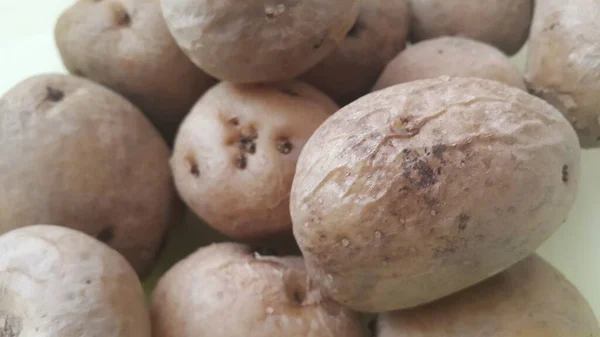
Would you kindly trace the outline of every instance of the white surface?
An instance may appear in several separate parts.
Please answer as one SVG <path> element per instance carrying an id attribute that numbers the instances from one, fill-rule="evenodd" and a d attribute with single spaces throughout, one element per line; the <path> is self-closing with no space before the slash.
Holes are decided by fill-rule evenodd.
<path id="1" fill-rule="evenodd" d="M 541 254 L 561 270 L 580 290 L 586 297 L 594 309 L 597 316 L 600 317 L 600 269 L 595 259 L 600 259 L 600 181 L 600 150 L 588 150 L 583 152 L 583 166 L 580 190 L 578 200 L 567 223 L 540 249 Z M 55 48 L 53 36 L 53 25 L 62 10 L 71 4 L 73 0 L 42 0 L 30 1 L 0 0 L 0 95 L 23 79 L 34 74 L 52 72 L 64 72 L 59 56 Z M 522 66 L 523 53 L 514 62 Z"/>

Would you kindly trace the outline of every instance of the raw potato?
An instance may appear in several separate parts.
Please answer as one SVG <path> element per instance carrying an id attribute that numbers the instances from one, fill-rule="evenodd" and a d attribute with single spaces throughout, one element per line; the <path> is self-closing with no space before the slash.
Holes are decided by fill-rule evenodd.
<path id="1" fill-rule="evenodd" d="M 580 172 L 580 150 L 575 132 L 561 114 L 547 103 L 518 89 L 509 87 L 495 81 L 459 77 L 415 81 L 378 91 L 362 98 L 339 111 L 319 128 L 306 145 L 299 160 L 291 195 L 291 206 L 294 234 L 305 257 L 310 272 L 334 299 L 356 310 L 368 312 L 381 312 L 417 306 L 458 291 L 497 273 L 530 254 L 564 222 L 575 199 Z"/>
<path id="2" fill-rule="evenodd" d="M 600 20 L 600 2 L 593 0 L 546 0 L 538 2 L 532 30 L 526 77 L 532 92 L 546 100 L 562 111 L 578 132 L 580 138 L 581 146 L 585 148 L 600 147 Z"/>
<path id="3" fill-rule="evenodd" d="M 0 205 L 0 235 L 16 228 L 39 223 L 50 223 L 77 229 L 100 239 L 124 255 L 140 274 L 148 272 L 169 226 L 178 219 L 183 208 L 177 197 L 168 163 L 169 149 L 156 130 L 136 108 L 120 96 L 103 87 L 81 78 L 62 75 L 40 75 L 25 80 L 4 95 L 0 100 Z"/>
<path id="4" fill-rule="evenodd" d="M 304 144 L 320 124 L 338 109 L 334 102 L 320 92 L 298 80 L 269 85 L 239 85 L 223 82 L 208 91 L 185 120 L 177 137 L 171 164 L 177 187 L 183 199 L 192 210 L 216 229 L 235 239 L 248 240 L 260 239 L 287 232 L 291 234 L 291 220 L 289 212 L 289 195 L 298 157 Z"/>
<path id="5" fill-rule="evenodd" d="M 476 77 L 498 81 L 523 90 L 527 90 L 523 76 L 518 69 L 511 64 L 509 58 L 493 46 L 473 40 L 459 37 L 443 37 L 421 42 L 411 46 L 389 63 L 373 89 L 378 90 L 397 84 L 423 79 L 444 76 Z"/>
<path id="6" fill-rule="evenodd" d="M 406 47 L 409 24 L 409 10 L 407 0 L 372 0 L 363 2 L 357 21 L 333 54 L 328 57 L 301 77 L 305 81 L 322 90 L 343 106 L 368 93 L 387 63 Z"/>
<path id="7" fill-rule="evenodd" d="M 66 68 L 72 73 L 105 85 L 122 94 L 140 108 L 160 131 L 169 143 L 173 142 L 178 126 L 195 102 L 215 81 L 194 65 L 178 47 L 170 34 L 162 15 L 159 0 L 133 0 L 101 1 L 79 0 L 62 14 L 57 23 L 55 34 L 57 44 Z"/>
<path id="8" fill-rule="evenodd" d="M 277 1 L 265 0 L 244 0 L 242 5 L 236 0 L 162 0 L 162 8 L 168 26 L 179 45 L 193 62 L 210 74 L 222 80 L 244 83 L 269 82 L 292 79 L 308 70 L 329 55 L 350 29 L 356 20 L 362 0 L 281 0 Z"/>
<path id="9" fill-rule="evenodd" d="M 529 33 L 534 5 L 534 0 L 479 0 L 475 1 L 453 0 L 411 0 L 412 15 L 411 34 L 414 42 L 445 36 L 462 36 L 488 43 L 497 47 L 509 55 L 512 55 L 519 51 L 526 41 Z"/>
<path id="10" fill-rule="evenodd" d="M 535 255 L 530 257 L 491 279 L 457 294 L 420 308 L 404 311 L 382 314 L 379 320 L 377 337 L 477 337 L 481 336 L 498 337 L 600 337 L 600 328 L 597 320 L 587 302 L 574 286 L 558 271 L 539 257 Z"/>
<path id="11" fill-rule="evenodd" d="M 100 242 L 78 231 L 56 226 L 38 225 L 15 230 L 0 237 L 0 337 L 30 337 L 34 336 L 57 337 L 151 337 L 151 323 L 142 288 L 136 273 L 121 255 Z"/>
<path id="12" fill-rule="evenodd" d="M 363 330 L 358 315 L 330 300 L 322 298 L 319 290 L 313 287 L 307 276 L 301 257 L 263 257 L 253 253 L 248 246 L 225 243 L 203 248 L 173 267 L 160 281 L 153 295 L 152 304 L 152 318 L 154 337 L 194 337 L 201 336 L 224 337 L 279 337 L 283 336 L 298 337 L 328 337 L 332 336 L 363 337 Z"/>

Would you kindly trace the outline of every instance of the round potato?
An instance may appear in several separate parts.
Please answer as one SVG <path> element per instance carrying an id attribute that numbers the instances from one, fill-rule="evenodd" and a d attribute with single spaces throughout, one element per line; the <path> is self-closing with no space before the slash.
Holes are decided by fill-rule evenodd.
<path id="1" fill-rule="evenodd" d="M 526 41 L 529 33 L 534 5 L 534 0 L 483 0 L 473 1 L 451 0 L 411 0 L 412 17 L 411 34 L 413 42 L 444 36 L 463 36 L 491 44 L 508 54 L 512 55 L 519 51 Z"/>
<path id="2" fill-rule="evenodd" d="M 314 288 L 308 278 L 301 257 L 262 257 L 243 245 L 224 243 L 203 248 L 173 267 L 160 281 L 152 296 L 152 320 L 154 337 L 191 337 L 202 336 L 225 337 L 275 337 L 286 336 L 327 337 L 331 336 L 360 337 L 364 335 L 359 315 L 322 296 L 319 289 Z"/>
<path id="3" fill-rule="evenodd" d="M 163 13 L 168 26 L 179 45 L 195 63 L 208 73 L 222 80 L 243 83 L 268 82 L 291 79 L 305 72 L 329 55 L 350 29 L 356 20 L 362 0 L 308 0 L 304 1 L 292 0 L 283 0 L 275 2 L 270 0 L 244 0 L 243 5 L 237 0 L 162 0 Z"/>
<path id="4" fill-rule="evenodd" d="M 586 301 L 574 286 L 557 270 L 537 256 L 533 255 L 502 273 L 480 284 L 456 294 L 425 306 L 409 310 L 382 314 L 378 320 L 377 337 L 477 337 L 481 336 L 498 337 L 600 337 L 600 329 L 597 319 Z"/>
<path id="5" fill-rule="evenodd" d="M 178 126 L 195 102 L 215 81 L 194 65 L 178 47 L 166 26 L 158 0 L 101 1 L 79 0 L 62 14 L 57 23 L 55 31 L 56 42 L 66 68 L 72 73 L 105 85 L 122 94 L 141 109 L 155 125 L 170 144 L 173 140 Z"/>
<path id="6" fill-rule="evenodd" d="M 337 48 L 335 52 L 305 74 L 301 76 L 301 79 L 323 91 L 341 105 L 345 105 L 368 93 L 387 63 L 406 47 L 409 24 L 409 10 L 407 0 L 370 0 L 363 3 L 357 21 Z"/>
<path id="7" fill-rule="evenodd" d="M 21 82 L 0 99 L 0 210 L 0 234 L 21 227 L 39 223 L 51 223 L 80 230 L 101 240 L 122 253 L 140 274 L 145 274 L 152 265 L 169 225 L 178 220 L 183 207 L 177 197 L 169 167 L 169 149 L 157 131 L 137 109 L 123 98 L 103 87 L 81 78 L 62 75 L 39 75 Z"/>
<path id="8" fill-rule="evenodd" d="M 580 174 L 580 150 L 574 130 L 559 112 L 547 103 L 518 89 L 494 81 L 459 77 L 422 80 L 399 85 L 370 94 L 345 107 L 330 118 L 314 133 L 300 156 L 291 194 L 291 207 L 294 234 L 304 255 L 310 272 L 334 299 L 356 310 L 368 312 L 382 312 L 417 306 L 458 291 L 497 273 L 530 254 L 564 222 L 574 201 Z"/>
<path id="9" fill-rule="evenodd" d="M 538 2 L 532 31 L 526 76 L 531 91 L 554 105 L 567 117 L 579 134 L 581 146 L 585 148 L 600 147 L 600 20 L 600 2 L 593 0 L 546 0 Z"/>
<path id="10" fill-rule="evenodd" d="M 135 272 L 122 256 L 102 243 L 78 231 L 58 226 L 37 225 L 14 230 L 0 237 L 0 337 L 28 337 L 33 336 L 56 337 L 73 337 L 77 336 L 94 337 L 151 337 L 150 318 L 141 284 Z"/>
<path id="11" fill-rule="evenodd" d="M 233 238 L 240 240 L 255 240 L 286 232 L 291 233 L 291 220 L 289 212 L 289 195 L 298 157 L 304 144 L 320 124 L 338 109 L 336 104 L 319 91 L 297 80 L 268 85 L 239 85 L 223 82 L 208 91 L 193 109 L 182 125 L 177 137 L 171 164 L 176 185 L 183 199 L 192 210 L 216 229 Z"/>
<path id="12" fill-rule="evenodd" d="M 389 63 L 372 90 L 379 90 L 397 84 L 423 79 L 447 76 L 475 77 L 498 81 L 523 90 L 527 90 L 523 76 L 518 69 L 511 64 L 509 58 L 499 50 L 490 45 L 473 40 L 459 37 L 443 37 L 435 39 L 424 41 L 411 46 Z"/>

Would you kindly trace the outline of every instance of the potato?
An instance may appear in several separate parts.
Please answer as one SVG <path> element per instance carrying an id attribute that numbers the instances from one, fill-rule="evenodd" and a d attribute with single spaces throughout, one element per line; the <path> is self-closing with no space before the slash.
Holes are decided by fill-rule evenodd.
<path id="1" fill-rule="evenodd" d="M 416 42 L 443 36 L 462 36 L 488 43 L 497 47 L 506 53 L 512 55 L 519 51 L 526 41 L 529 33 L 534 5 L 534 0 L 484 0 L 472 1 L 450 0 L 411 0 L 412 15 L 411 34 L 412 40 Z"/>
<path id="2" fill-rule="evenodd" d="M 58 337 L 151 337 L 150 318 L 141 284 L 135 272 L 122 256 L 102 243 L 78 231 L 58 226 L 39 225 L 17 229 L 0 236 L 0 337 L 29 337 L 33 336 Z"/>
<path id="3" fill-rule="evenodd" d="M 345 105 L 368 93 L 388 62 L 394 58 L 406 46 L 409 24 L 409 12 L 407 0 L 371 0 L 363 2 L 357 21 L 337 48 L 335 52 L 305 74 L 301 76 L 302 80 L 322 90 L 341 105 Z"/>
<path id="4" fill-rule="evenodd" d="M 379 90 L 393 85 L 422 79 L 449 76 L 475 77 L 499 81 L 526 91 L 526 87 L 523 76 L 518 69 L 511 64 L 509 58 L 499 50 L 489 45 L 477 41 L 459 37 L 443 37 L 435 39 L 424 41 L 411 46 L 389 63 L 372 90 Z"/>
<path id="5" fill-rule="evenodd" d="M 377 337 L 477 337 L 481 336 L 498 337 L 600 337 L 600 330 L 597 319 L 586 301 L 574 286 L 559 272 L 536 255 L 530 257 L 491 279 L 473 287 L 429 305 L 410 310 L 383 314 L 379 319 Z"/>
<path id="6" fill-rule="evenodd" d="M 201 336 L 224 337 L 279 337 L 283 336 L 304 337 L 327 337 L 332 336 L 361 337 L 363 332 L 359 315 L 322 296 L 319 289 L 313 287 L 307 277 L 301 257 L 265 257 L 255 254 L 246 246 L 224 242 L 203 248 L 173 267 L 160 281 L 152 296 L 152 320 L 154 337 L 192 337 Z"/>
<path id="7" fill-rule="evenodd" d="M 299 159 L 291 194 L 291 207 L 294 234 L 304 255 L 310 272 L 334 299 L 356 310 L 368 312 L 381 312 L 417 306 L 456 292 L 495 274 L 530 254 L 564 222 L 574 201 L 580 174 L 580 150 L 575 132 L 561 114 L 547 103 L 518 89 L 494 81 L 459 77 L 422 80 L 394 86 L 368 95 L 340 110 L 317 130 L 306 145 Z"/>
<path id="8" fill-rule="evenodd" d="M 167 28 L 161 12 L 159 0 L 102 1 L 79 0 L 62 14 L 57 23 L 55 31 L 56 42 L 66 68 L 72 73 L 105 85 L 122 94 L 140 108 L 156 126 L 169 143 L 173 141 L 179 124 L 202 93 L 214 84 L 214 80 L 194 65 L 178 47 Z"/>
<path id="9" fill-rule="evenodd" d="M 269 82 L 291 79 L 305 72 L 329 55 L 350 29 L 356 20 L 362 0 L 307 0 L 303 1 L 291 0 L 283 0 L 275 2 L 270 0 L 244 0 L 243 5 L 237 0 L 162 0 L 163 13 L 168 26 L 179 45 L 194 63 L 213 76 L 223 80 L 242 83 Z"/>
<path id="10" fill-rule="evenodd" d="M 337 110 L 335 103 L 322 93 L 308 85 L 297 80 L 267 85 L 239 85 L 223 82 L 213 88 L 198 102 L 182 125 L 177 137 L 171 164 L 176 185 L 183 199 L 191 209 L 214 228 L 235 239 L 242 240 L 256 240 L 287 232 L 291 235 L 291 221 L 289 211 L 289 195 L 298 157 L 304 144 L 318 126 L 331 114 Z"/>
<path id="11" fill-rule="evenodd" d="M 156 130 L 137 109 L 123 98 L 103 87 L 81 78 L 63 75 L 50 74 L 32 77 L 20 83 L 0 98 L 0 190 L 0 235 L 16 228 L 39 223 L 50 223 L 77 229 L 96 237 L 123 254 L 140 274 L 145 274 L 150 269 L 169 226 L 179 218 L 183 207 L 177 197 L 168 163 L 169 149 Z"/>
<path id="12" fill-rule="evenodd" d="M 526 74 L 526 78 L 532 92 L 551 103 L 561 111 L 577 130 L 581 145 L 585 148 L 600 147 L 600 21 L 600 2 L 593 0 L 545 0 L 538 3 L 533 25 Z"/>

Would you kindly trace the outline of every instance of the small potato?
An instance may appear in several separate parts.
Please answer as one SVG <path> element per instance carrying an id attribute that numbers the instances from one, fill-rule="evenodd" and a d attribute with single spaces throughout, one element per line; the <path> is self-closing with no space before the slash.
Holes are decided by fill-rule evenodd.
<path id="1" fill-rule="evenodd" d="M 441 300 L 415 309 L 382 314 L 379 319 L 376 337 L 557 337 L 600 337 L 600 326 L 589 305 L 575 287 L 558 271 L 535 254 L 502 273 L 480 284 Z"/>
<path id="2" fill-rule="evenodd" d="M 356 20 L 362 0 L 283 0 L 277 1 L 265 0 L 220 0 L 161 0 L 163 12 L 168 26 L 179 45 L 197 65 L 213 76 L 226 81 L 245 83 L 272 82 L 291 79 L 305 72 L 329 55 L 350 29 Z"/>
<path id="3" fill-rule="evenodd" d="M 585 148 L 600 147 L 600 2 L 593 0 L 546 0 L 538 2 L 532 31 L 526 76 L 531 91 L 555 106 L 564 114 L 578 132 L 581 146 Z"/>
<path id="4" fill-rule="evenodd" d="M 328 57 L 301 77 L 306 82 L 322 90 L 341 105 L 345 105 L 368 93 L 387 63 L 406 47 L 409 24 L 409 10 L 407 0 L 370 0 L 363 3 L 357 20 L 352 28 L 333 54 Z"/>
<path id="5" fill-rule="evenodd" d="M 325 95 L 308 85 L 297 81 L 291 81 L 270 85 L 239 85 L 223 82 L 208 91 L 193 109 L 182 125 L 177 138 L 171 163 L 176 185 L 183 199 L 191 209 L 214 228 L 235 239 L 242 240 L 255 240 L 286 232 L 291 234 L 291 221 L 289 213 L 289 195 L 298 157 L 304 144 L 320 124 L 337 110 L 337 106 Z"/>
<path id="6" fill-rule="evenodd" d="M 78 231 L 58 226 L 36 225 L 15 230 L 0 236 L 0 337 L 151 337 L 150 317 L 142 287 L 135 272 L 122 256 L 102 243 Z"/>
<path id="7" fill-rule="evenodd" d="M 394 86 L 368 95 L 343 108 L 325 122 L 312 136 L 300 156 L 291 194 L 291 209 L 294 233 L 312 275 L 335 300 L 356 310 L 368 312 L 382 312 L 417 306 L 461 290 L 501 271 L 530 254 L 564 222 L 575 199 L 580 173 L 580 150 L 574 130 L 558 111 L 540 99 L 495 81 L 459 77 L 422 80 Z"/>
<path id="8" fill-rule="evenodd" d="M 56 42 L 66 68 L 72 73 L 105 85 L 125 96 L 142 110 L 159 130 L 170 144 L 173 140 L 179 124 L 196 101 L 215 81 L 194 65 L 178 47 L 165 24 L 161 11 L 159 0 L 132 0 L 102 1 L 79 0 L 62 14 L 58 20 L 55 31 Z"/>
<path id="9" fill-rule="evenodd" d="M 534 0 L 479 0 L 475 1 L 453 0 L 411 0 L 412 18 L 411 31 L 412 41 L 417 42 L 443 36 L 463 36 L 484 42 L 495 46 L 509 55 L 512 55 L 519 51 L 526 41 L 529 33 L 534 5 Z"/>
<path id="10" fill-rule="evenodd" d="M 363 329 L 358 315 L 330 300 L 323 298 L 319 290 L 313 287 L 306 274 L 302 257 L 264 257 L 253 253 L 249 247 L 237 244 L 223 243 L 203 248 L 173 267 L 160 281 L 152 296 L 152 321 L 154 337 L 195 337 L 200 336 L 223 337 L 328 337 L 332 336 L 363 337 Z"/>
<path id="11" fill-rule="evenodd" d="M 183 207 L 176 194 L 169 166 L 169 149 L 156 130 L 136 108 L 116 93 L 82 78 L 62 75 L 39 75 L 23 81 L 0 98 L 0 202 L 0 235 L 13 229 L 39 223 L 50 223 L 77 229 L 96 237 L 123 254 L 141 275 L 149 271 L 169 226 L 179 219 Z"/>
<path id="12" fill-rule="evenodd" d="M 527 90 L 523 76 L 518 69 L 511 64 L 509 58 L 499 50 L 489 45 L 473 40 L 457 37 L 444 37 L 421 42 L 411 46 L 389 63 L 372 90 L 379 90 L 393 85 L 423 79 L 447 76 L 475 77 L 498 81 L 523 90 Z"/>

